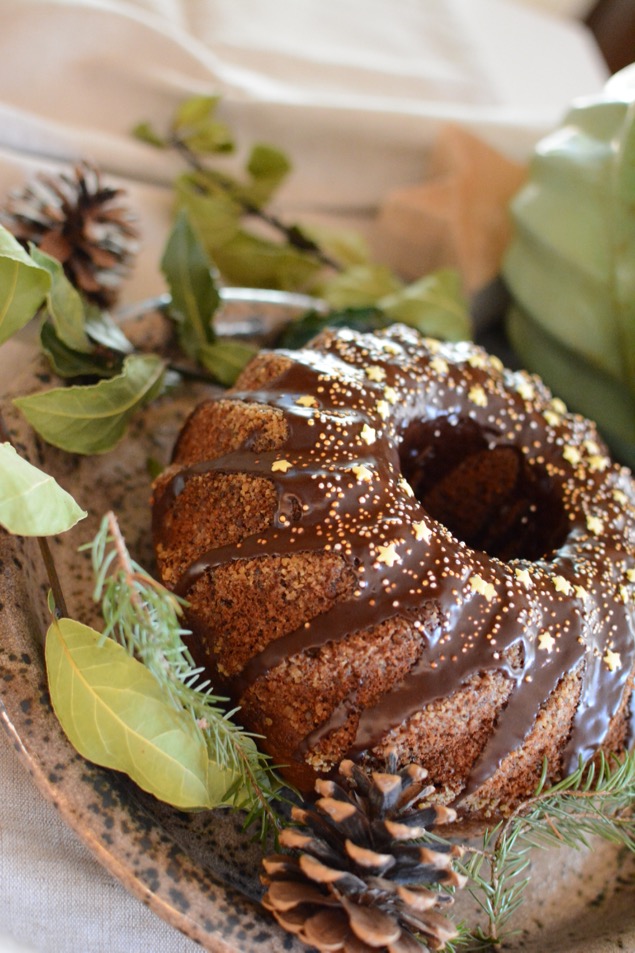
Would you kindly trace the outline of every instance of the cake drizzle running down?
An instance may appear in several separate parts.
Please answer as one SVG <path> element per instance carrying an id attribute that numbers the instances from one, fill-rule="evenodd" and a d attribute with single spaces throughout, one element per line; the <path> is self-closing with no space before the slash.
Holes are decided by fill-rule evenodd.
<path id="1" fill-rule="evenodd" d="M 504 761 L 523 747 L 547 701 L 567 677 L 576 679 L 577 705 L 563 742 L 560 772 L 567 772 L 602 747 L 613 734 L 623 746 L 635 658 L 635 493 L 629 472 L 611 463 L 591 424 L 567 412 L 535 376 L 510 371 L 471 343 L 440 344 L 401 326 L 371 336 L 344 330 L 324 333 L 304 351 L 275 355 L 273 373 L 267 374 L 267 356 L 218 402 L 275 412 L 283 426 L 284 438 L 256 450 L 262 427 L 256 427 L 216 458 L 193 451 L 198 413 L 193 414 L 176 449 L 174 466 L 157 482 L 153 522 L 158 556 L 167 584 L 192 602 L 190 621 L 197 640 L 205 644 L 204 660 L 244 712 L 249 728 L 251 706 L 263 704 L 260 688 L 286 660 L 316 652 L 389 620 L 400 619 L 419 638 L 420 652 L 408 669 L 361 706 L 354 686 L 319 723 L 295 731 L 293 750 L 273 753 L 287 763 L 306 762 L 351 720 L 356 724 L 339 756 L 378 759 L 383 745 L 435 701 L 449 698 L 472 678 L 487 672 L 504 673 L 506 697 L 466 776 L 452 790 L 468 798 L 491 781 Z M 213 630 L 208 614 L 196 608 L 216 570 L 233 562 L 325 552 L 342 561 L 354 581 L 345 597 L 261 646 L 239 665 L 226 662 L 232 640 Z M 179 505 L 191 483 L 240 475 L 267 481 L 276 491 L 271 524 L 228 543 L 199 549 L 193 559 L 174 552 Z"/>

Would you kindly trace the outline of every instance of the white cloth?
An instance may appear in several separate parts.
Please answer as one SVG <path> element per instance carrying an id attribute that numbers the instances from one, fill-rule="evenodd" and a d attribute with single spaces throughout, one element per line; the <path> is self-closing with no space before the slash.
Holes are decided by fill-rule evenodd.
<path id="1" fill-rule="evenodd" d="M 55 168 L 82 157 L 94 160 L 111 179 L 126 186 L 143 222 L 143 247 L 135 274 L 125 289 L 124 302 L 163 291 L 157 265 L 170 220 L 171 180 L 179 165 L 173 156 L 157 152 L 131 138 L 131 126 L 145 118 L 162 128 L 181 100 L 193 93 L 219 92 L 222 110 L 241 144 L 269 141 L 287 150 L 296 170 L 279 198 L 284 210 L 365 225 L 387 190 L 419 181 L 440 123 L 455 120 L 512 158 L 525 159 L 535 141 L 556 123 L 572 98 L 599 90 L 607 74 L 592 40 L 579 23 L 533 11 L 528 0 L 363 0 L 177 0 L 2 0 L 0 43 L 0 196 L 41 168 Z M 131 953 L 151 948 L 154 953 L 188 953 L 196 947 L 158 919 L 105 873 L 39 794 L 0 731 L 0 953 Z M 30 353 L 28 343 L 11 341 L 0 347 L 0 382 Z"/>

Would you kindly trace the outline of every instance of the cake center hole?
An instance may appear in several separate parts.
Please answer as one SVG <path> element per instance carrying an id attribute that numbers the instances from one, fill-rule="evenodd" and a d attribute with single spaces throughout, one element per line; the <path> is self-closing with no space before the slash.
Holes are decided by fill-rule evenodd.
<path id="1" fill-rule="evenodd" d="M 548 556 L 560 546 L 566 537 L 567 522 L 558 487 L 542 467 L 529 462 L 518 448 L 507 445 L 490 446 L 487 436 L 475 422 L 469 419 L 451 420 L 439 417 L 436 421 L 412 422 L 405 431 L 400 449 L 401 471 L 426 511 L 472 548 L 504 560 L 519 558 L 534 560 Z"/>

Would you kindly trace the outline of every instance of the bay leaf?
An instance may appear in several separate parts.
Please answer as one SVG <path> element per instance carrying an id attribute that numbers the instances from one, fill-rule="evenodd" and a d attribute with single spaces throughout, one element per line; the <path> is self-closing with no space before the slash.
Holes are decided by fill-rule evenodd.
<path id="1" fill-rule="evenodd" d="M 43 304 L 50 285 L 50 277 L 47 271 L 37 264 L 33 260 L 6 228 L 0 226 L 0 345 L 28 323 Z"/>
<path id="2" fill-rule="evenodd" d="M 378 300 L 377 305 L 391 319 L 396 322 L 402 322 L 416 328 L 421 334 L 451 341 L 471 339 L 472 333 L 471 319 L 467 302 L 463 294 L 459 274 L 453 269 L 439 269 L 393 293 Z"/>
<path id="3" fill-rule="evenodd" d="M 261 207 L 269 202 L 290 171 L 291 165 L 285 153 L 274 147 L 264 144 L 257 144 L 252 149 L 247 164 L 247 171 L 250 177 L 250 182 L 238 188 L 238 195 L 245 201 L 257 207 Z"/>
<path id="4" fill-rule="evenodd" d="M 199 349 L 204 345 L 213 341 L 215 336 L 212 325 L 213 315 L 220 301 L 219 293 L 212 274 L 212 264 L 185 210 L 181 210 L 178 214 L 168 240 L 161 262 L 161 267 L 167 281 L 171 296 L 171 311 L 178 320 L 181 346 L 189 357 L 197 359 Z"/>
<path id="5" fill-rule="evenodd" d="M 49 273 L 51 281 L 47 296 L 47 306 L 58 337 L 66 345 L 76 351 L 88 353 L 92 350 L 92 346 L 85 332 L 84 326 L 85 318 L 84 304 L 79 293 L 66 276 L 63 265 L 56 259 L 32 245 L 30 251 L 32 259 Z"/>
<path id="6" fill-rule="evenodd" d="M 338 309 L 364 307 L 376 304 L 379 298 L 401 290 L 402 284 L 386 266 L 370 263 L 362 263 L 353 265 L 329 280 L 322 289 L 322 295 L 332 307 Z"/>
<path id="7" fill-rule="evenodd" d="M 130 420 L 139 408 L 158 394 L 163 384 L 165 364 L 157 355 L 131 355 L 125 358 L 121 374 L 93 385 L 55 388 L 23 397 L 15 398 L 14 402 L 35 430 L 48 442 L 64 450 L 81 454 L 100 454 L 112 449 L 124 435 Z"/>
<path id="8" fill-rule="evenodd" d="M 72 496 L 51 477 L 21 457 L 9 442 L 0 443 L 0 523 L 8 532 L 22 536 L 49 536 L 65 532 L 86 516 L 86 512 L 79 506 Z"/>
<path id="9" fill-rule="evenodd" d="M 85 758 L 104 767 L 125 773 L 141 788 L 159 799 L 182 810 L 218 808 L 237 778 L 232 772 L 223 770 L 209 758 L 205 740 L 188 713 L 173 707 L 150 671 L 113 640 L 105 639 L 95 630 L 79 622 L 64 618 L 51 624 L 47 634 L 45 648 L 46 666 L 52 705 L 64 731 L 74 748 Z"/>
<path id="10" fill-rule="evenodd" d="M 121 372 L 122 359 L 115 359 L 106 352 L 97 350 L 93 353 L 78 351 L 71 348 L 59 338 L 51 321 L 47 319 L 42 325 L 40 332 L 40 343 L 43 351 L 46 355 L 52 368 L 57 375 L 66 379 L 70 379 L 85 376 L 103 378 L 111 377 Z"/>
<path id="11" fill-rule="evenodd" d="M 198 360 L 214 377 L 219 383 L 225 386 L 231 386 L 245 366 L 257 354 L 257 348 L 253 346 L 237 341 L 225 340 L 219 340 L 203 346 L 199 351 Z"/>

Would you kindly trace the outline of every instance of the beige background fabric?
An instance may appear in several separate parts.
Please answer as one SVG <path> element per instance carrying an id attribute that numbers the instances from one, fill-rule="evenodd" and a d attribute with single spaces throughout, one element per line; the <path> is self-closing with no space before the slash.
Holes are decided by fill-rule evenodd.
<path id="1" fill-rule="evenodd" d="M 366 227 L 388 190 L 411 185 L 420 180 L 440 126 L 452 119 L 512 159 L 525 161 L 534 142 L 557 122 L 571 98 L 598 91 L 607 74 L 589 35 L 570 17 L 579 13 L 585 0 L 552 0 L 553 16 L 540 12 L 549 0 L 398 0 L 219 0 L 2 0 L 0 39 L 0 195 L 41 168 L 57 169 L 79 158 L 93 159 L 113 181 L 126 186 L 143 222 L 143 246 L 138 266 L 123 296 L 124 303 L 163 291 L 157 265 L 170 220 L 170 183 L 177 167 L 174 159 L 135 142 L 129 134 L 133 123 L 146 118 L 161 126 L 184 97 L 197 92 L 220 92 L 223 110 L 240 142 L 269 141 L 288 150 L 296 171 L 279 201 L 286 212 Z M 107 875 L 39 793 L 0 730 L 0 953 L 191 953 L 196 947 L 154 916 Z M 30 356 L 29 332 L 0 347 L 0 383 Z"/>

